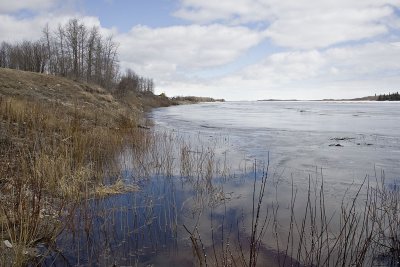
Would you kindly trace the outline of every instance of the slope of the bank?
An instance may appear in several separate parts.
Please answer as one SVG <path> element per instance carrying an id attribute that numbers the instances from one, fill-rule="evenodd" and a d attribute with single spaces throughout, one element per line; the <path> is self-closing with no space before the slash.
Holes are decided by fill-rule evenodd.
<path id="1" fill-rule="evenodd" d="M 154 107 L 168 106 L 174 104 L 174 102 L 165 97 L 153 95 L 133 95 L 120 97 L 116 94 L 112 94 L 108 91 L 96 85 L 51 75 L 8 69 L 0 68 L 0 97 L 11 97 L 16 99 L 46 103 L 51 103 L 66 107 L 73 106 L 77 108 L 88 108 L 106 113 L 131 112 L 139 112 Z"/>
<path id="2" fill-rule="evenodd" d="M 54 241 L 74 213 L 74 209 L 82 200 L 124 190 L 136 190 L 135 185 L 121 185 L 121 165 L 117 159 L 126 147 L 134 148 L 138 154 L 146 148 L 146 144 L 151 137 L 145 127 L 137 127 L 141 124 L 142 110 L 150 105 L 141 100 L 145 98 L 155 106 L 159 103 L 157 96 L 130 96 L 137 101 L 132 103 L 129 98 L 116 96 L 98 86 L 49 75 L 0 68 L 0 266 L 26 266 L 39 256 L 37 247 L 41 244 L 49 244 Z"/>

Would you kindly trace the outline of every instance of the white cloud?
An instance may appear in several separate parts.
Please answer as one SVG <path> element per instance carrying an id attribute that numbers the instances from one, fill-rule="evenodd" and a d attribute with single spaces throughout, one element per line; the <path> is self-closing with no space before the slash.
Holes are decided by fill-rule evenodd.
<path id="1" fill-rule="evenodd" d="M 3 23 L 0 23 L 0 41 L 12 42 L 16 42 L 24 40 L 36 41 L 42 37 L 42 31 L 46 24 L 48 23 L 51 29 L 55 29 L 59 24 L 63 25 L 68 22 L 71 18 L 77 18 L 84 24 L 88 27 L 96 26 L 99 27 L 101 33 L 105 36 L 112 34 L 116 34 L 116 29 L 109 29 L 101 27 L 100 21 L 97 17 L 87 16 L 83 16 L 77 13 L 75 14 L 66 14 L 62 15 L 49 13 L 44 15 L 20 19 L 10 15 L 0 15 L 0 21 Z"/>
<path id="2" fill-rule="evenodd" d="M 58 0 L 22 0 L 6 1 L 2 0 L 4 1 L 0 1 L 0 14 L 3 13 L 16 12 L 22 10 L 31 10 L 35 11 L 44 10 L 49 8 L 55 5 Z"/>
<path id="3" fill-rule="evenodd" d="M 305 16 L 300 12 L 275 21 L 272 24 L 268 29 L 268 36 L 277 44 L 281 46 L 305 49 L 317 47 L 325 47 L 342 42 L 351 41 L 374 37 L 378 35 L 388 33 L 388 27 L 378 22 L 391 15 L 393 11 L 390 7 L 376 7 L 376 8 L 337 10 L 329 10 L 323 13 L 311 12 Z"/>
<path id="4" fill-rule="evenodd" d="M 344 80 L 353 80 L 369 78 L 383 78 L 387 75 L 391 75 L 400 71 L 400 62 L 392 59 L 400 58 L 400 46 L 396 43 L 385 43 L 373 42 L 360 45 L 328 49 L 324 51 L 313 50 L 309 51 L 296 51 L 277 53 L 271 55 L 261 62 L 245 68 L 239 72 L 235 73 L 232 77 L 239 77 L 245 81 L 260 81 L 264 80 L 271 84 L 279 85 L 292 83 L 318 81 L 332 82 Z"/>
<path id="5" fill-rule="evenodd" d="M 255 80 L 267 78 L 269 83 L 276 82 L 280 83 L 286 81 L 300 80 L 317 76 L 320 70 L 326 63 L 326 60 L 318 51 L 314 50 L 313 51 L 299 52 L 299 51 L 280 53 L 275 53 L 268 57 L 262 62 L 246 68 L 241 75 L 245 80 Z"/>
<path id="6" fill-rule="evenodd" d="M 393 59 L 400 57 L 400 46 L 396 44 L 374 42 L 350 47 L 334 48 L 322 52 L 317 50 L 275 53 L 269 56 L 261 62 L 247 67 L 235 73 L 230 74 L 220 79 L 210 81 L 202 80 L 179 82 L 172 81 L 160 87 L 159 90 L 171 95 L 182 95 L 186 91 L 203 95 L 227 98 L 231 100 L 274 98 L 292 98 L 305 99 L 358 97 L 382 92 L 381 90 L 395 89 L 400 82 L 399 72 L 400 68 L 400 62 Z"/>
<path id="7" fill-rule="evenodd" d="M 383 0 L 379 1 L 373 0 L 352 1 L 344 0 L 299 0 L 295 1 L 281 0 L 236 0 L 234 3 L 230 0 L 209 1 L 197 0 L 181 0 L 181 7 L 173 14 L 177 17 L 199 23 L 207 23 L 218 20 L 227 22 L 240 23 L 267 21 L 273 21 L 279 19 L 293 18 L 300 13 L 302 17 L 306 17 L 311 14 L 326 14 L 332 12 L 345 12 L 349 10 L 357 10 L 361 12 L 366 9 L 371 9 L 394 6 L 400 6 L 400 0 Z"/>
<path id="8" fill-rule="evenodd" d="M 360 79 L 367 78 L 378 78 L 383 79 L 387 76 L 391 76 L 395 72 L 397 76 L 400 69 L 400 62 L 395 59 L 400 57 L 400 47 L 395 43 L 379 43 L 375 42 L 356 46 L 330 49 L 324 53 L 331 66 L 332 65 L 337 69 L 343 79 L 352 79 L 356 78 Z"/>
<path id="9" fill-rule="evenodd" d="M 242 22 L 254 22 L 263 20 L 272 15 L 271 11 L 267 3 L 263 3 L 263 1 L 253 0 L 237 0 L 234 2 L 228 0 L 210 1 L 194 0 L 181 0 L 181 8 L 174 13 L 174 15 L 180 18 L 199 23 L 206 23 L 216 21 L 218 20 L 226 22 L 233 22 L 237 23 Z"/>
<path id="10" fill-rule="evenodd" d="M 160 28 L 152 28 L 145 26 L 136 26 L 129 33 L 119 35 L 116 39 L 120 44 L 119 50 L 124 66 L 134 67 L 138 71 L 149 75 L 154 74 L 170 74 L 174 72 L 185 72 L 209 67 L 220 66 L 231 62 L 238 58 L 242 53 L 259 43 L 265 37 L 264 33 L 254 31 L 244 27 L 230 27 L 217 24 L 205 26 L 194 25 L 184 26 L 176 26 Z"/>
<path id="11" fill-rule="evenodd" d="M 227 23 L 240 24 L 254 22 L 268 23 L 267 33 L 273 42 L 280 46 L 295 48 L 306 49 L 325 47 L 342 42 L 351 41 L 374 37 L 388 32 L 388 27 L 393 25 L 394 9 L 400 6 L 400 0 L 383 0 L 379 1 L 371 0 L 356 1 L 340 0 L 318 0 L 314 1 L 306 0 L 289 1 L 275 0 L 237 0 L 234 4 L 229 0 L 210 1 L 194 0 L 181 0 L 182 6 L 174 15 L 178 17 L 199 23 L 207 23 L 215 21 L 223 21 Z"/>
<path id="12" fill-rule="evenodd" d="M 33 20 L 29 19 L 29 20 L 25 19 L 21 20 L 15 18 L 15 17 L 7 15 L 0 15 L 0 19 L 2 23 L 0 23 L 0 41 L 4 41 L 11 42 L 25 40 L 36 40 L 40 34 L 41 30 L 45 24 L 39 26 L 37 19 Z"/>

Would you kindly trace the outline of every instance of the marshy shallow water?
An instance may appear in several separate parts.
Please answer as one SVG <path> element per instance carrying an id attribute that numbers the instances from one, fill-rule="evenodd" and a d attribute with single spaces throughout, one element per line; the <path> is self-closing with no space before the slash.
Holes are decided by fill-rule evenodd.
<path id="1" fill-rule="evenodd" d="M 139 185 L 140 191 L 85 201 L 57 241 L 57 249 L 44 263 L 60 266 L 182 266 L 205 265 L 216 266 L 247 265 L 252 252 L 249 248 L 256 218 L 259 222 L 255 235 L 259 236 L 257 265 L 262 266 L 283 266 L 298 262 L 284 257 L 285 253 L 307 265 L 313 262 L 328 264 L 323 250 L 335 246 L 329 243 L 336 232 L 364 232 L 353 225 L 366 224 L 356 216 L 369 218 L 370 214 L 365 215 L 363 203 L 369 203 L 368 183 L 376 183 L 385 177 L 385 188 L 395 192 L 400 173 L 400 126 L 397 122 L 400 112 L 397 103 L 367 102 L 348 103 L 322 102 L 226 102 L 161 108 L 153 111 L 151 117 L 155 124 L 152 144 L 145 153 L 129 149 L 122 152 L 119 159 L 122 169 L 121 176 L 125 183 Z M 377 265 L 395 265 L 382 253 L 367 263 Z M 264 181 L 265 187 L 262 195 L 259 215 L 255 211 Z M 349 205 L 343 210 L 343 203 L 351 203 L 355 195 L 359 196 L 360 203 Z M 343 242 L 347 245 L 352 244 L 358 252 L 361 242 Z M 336 250 L 327 253 L 334 255 L 344 253 Z M 326 232 L 334 234 L 322 239 Z M 319 252 L 314 247 L 314 243 L 319 244 Z M 304 242 L 305 236 L 312 241 Z M 313 252 L 317 260 L 310 257 Z M 350 225 L 351 220 L 358 222 Z M 321 228 L 319 232 L 313 228 Z"/>

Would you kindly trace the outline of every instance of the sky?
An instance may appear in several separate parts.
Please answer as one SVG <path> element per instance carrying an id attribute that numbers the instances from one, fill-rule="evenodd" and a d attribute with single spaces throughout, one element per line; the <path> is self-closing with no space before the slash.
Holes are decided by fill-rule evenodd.
<path id="1" fill-rule="evenodd" d="M 25 40 L 38 40 L 42 35 L 42 29 L 47 23 L 54 28 L 76 17 L 89 26 L 99 26 L 103 35 L 112 35 L 118 46 L 121 71 L 130 68 L 140 75 L 153 78 L 156 85 L 155 93 L 164 93 L 170 96 L 185 95 L 208 96 L 230 100 L 351 98 L 398 91 L 400 82 L 400 0 L 193 0 L 13 0 L 0 0 L 0 41 L 15 42 Z"/>

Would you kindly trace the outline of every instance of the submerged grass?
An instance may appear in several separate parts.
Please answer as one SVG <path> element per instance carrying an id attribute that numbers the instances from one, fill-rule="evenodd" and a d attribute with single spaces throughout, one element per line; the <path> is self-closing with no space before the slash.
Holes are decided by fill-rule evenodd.
<path id="1" fill-rule="evenodd" d="M 136 185 L 130 185 L 125 183 L 121 180 L 117 180 L 114 184 L 110 185 L 101 185 L 95 188 L 94 196 L 97 197 L 104 197 L 112 195 L 139 191 L 139 187 Z"/>

